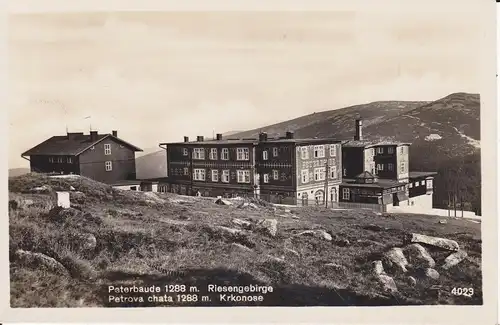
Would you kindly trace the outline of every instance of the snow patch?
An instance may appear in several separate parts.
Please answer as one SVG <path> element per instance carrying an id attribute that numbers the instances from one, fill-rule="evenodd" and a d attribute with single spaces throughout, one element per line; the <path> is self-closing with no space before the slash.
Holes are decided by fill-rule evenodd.
<path id="1" fill-rule="evenodd" d="M 426 142 L 427 141 L 433 141 L 442 139 L 442 137 L 438 134 L 431 134 L 425 137 Z"/>
<path id="2" fill-rule="evenodd" d="M 467 140 L 470 145 L 474 147 L 479 149 L 480 147 L 480 141 L 466 135 L 462 132 L 460 131 L 455 127 L 452 128 L 463 138 Z"/>

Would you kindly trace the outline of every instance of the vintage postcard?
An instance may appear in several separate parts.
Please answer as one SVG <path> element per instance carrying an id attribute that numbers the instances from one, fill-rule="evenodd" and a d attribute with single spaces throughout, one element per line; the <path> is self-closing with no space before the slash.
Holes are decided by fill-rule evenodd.
<path id="1" fill-rule="evenodd" d="M 244 322 L 471 324 L 496 322 L 497 255 L 495 29 L 494 2 L 476 1 L 376 1 L 315 1 L 280 3 L 138 1 L 81 3 L 17 1 L 9 6 L 6 47 L 8 56 L 6 161 L 4 237 L 3 264 L 1 321 L 136 322 L 220 322 L 228 318 Z"/>

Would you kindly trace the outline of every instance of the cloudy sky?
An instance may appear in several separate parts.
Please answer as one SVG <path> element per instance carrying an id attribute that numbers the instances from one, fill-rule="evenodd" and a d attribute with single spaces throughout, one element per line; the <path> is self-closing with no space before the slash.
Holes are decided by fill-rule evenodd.
<path id="1" fill-rule="evenodd" d="M 19 154 L 53 135 L 64 135 L 66 130 L 88 132 L 90 126 L 102 133 L 117 129 L 120 137 L 142 148 L 156 147 L 159 142 L 178 141 L 185 135 L 192 137 L 258 127 L 318 111 L 379 100 L 434 100 L 459 91 L 479 93 L 480 76 L 478 67 L 482 17 L 469 12 L 434 13 L 427 11 L 393 13 L 387 12 L 240 12 L 194 12 L 18 14 L 9 17 L 9 95 L 9 168 L 27 166 Z"/>

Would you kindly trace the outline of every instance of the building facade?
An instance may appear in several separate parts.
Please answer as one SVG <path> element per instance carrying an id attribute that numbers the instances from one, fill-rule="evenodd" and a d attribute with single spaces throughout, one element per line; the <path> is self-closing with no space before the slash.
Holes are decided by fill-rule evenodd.
<path id="1" fill-rule="evenodd" d="M 225 197 L 248 196 L 256 197 L 272 202 L 286 204 L 294 204 L 306 197 L 308 202 L 316 198 L 322 202 L 332 193 L 327 188 L 333 189 L 336 200 L 341 177 L 338 172 L 341 168 L 340 152 L 341 148 L 340 141 L 332 139 L 295 139 L 292 132 L 287 132 L 286 137 L 269 139 L 265 133 L 261 133 L 258 139 L 222 139 L 222 135 L 218 134 L 216 139 L 204 141 L 203 137 L 198 136 L 196 141 L 191 141 L 186 137 L 182 143 L 167 143 L 161 144 L 167 151 L 167 159 L 168 177 L 157 185 L 159 190 L 188 195 L 217 196 Z M 332 177 L 325 177 L 328 169 Z"/>
<path id="2" fill-rule="evenodd" d="M 122 183 L 129 180 L 135 180 L 135 152 L 142 150 L 117 137 L 117 131 L 114 131 L 110 134 L 100 134 L 96 131 L 92 131 L 87 135 L 80 133 L 68 133 L 64 136 L 54 136 L 27 151 L 22 154 L 22 157 L 30 161 L 30 168 L 32 172 L 59 174 L 74 174 L 84 176 L 104 183 L 111 184 Z"/>
<path id="3" fill-rule="evenodd" d="M 433 172 L 418 173 L 409 171 L 409 152 L 410 144 L 401 142 L 364 140 L 362 134 L 362 120 L 355 120 L 355 134 L 353 140 L 343 141 L 342 147 L 343 182 L 341 188 L 340 206 L 347 207 L 365 207 L 385 212 L 415 205 L 423 205 L 432 207 L 432 192 Z M 415 189 L 415 183 L 420 183 L 425 182 L 430 188 L 423 191 Z"/>

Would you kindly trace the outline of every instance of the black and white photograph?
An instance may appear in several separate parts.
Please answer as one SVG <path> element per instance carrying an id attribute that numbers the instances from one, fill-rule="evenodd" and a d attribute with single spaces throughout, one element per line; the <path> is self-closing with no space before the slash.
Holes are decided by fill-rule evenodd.
<path id="1" fill-rule="evenodd" d="M 483 130 L 495 109 L 490 86 L 485 86 L 484 55 L 488 17 L 482 16 L 484 5 L 443 8 L 423 4 L 419 10 L 366 7 L 323 11 L 167 10 L 22 11 L 9 13 L 7 37 L 8 69 L 8 135 L 5 155 L 8 162 L 8 227 L 9 309 L 40 308 L 124 308 L 245 307 L 257 310 L 261 307 L 373 307 L 372 311 L 409 306 L 485 306 L 486 283 L 484 275 L 486 265 L 497 261 L 484 259 L 487 244 L 490 253 L 496 249 L 496 235 L 486 242 L 485 232 L 497 231 L 493 223 L 484 228 L 484 219 L 496 219 L 496 201 L 483 184 L 496 181 L 496 155 L 487 155 L 491 168 L 484 168 L 486 150 L 495 150 L 496 129 Z"/>

